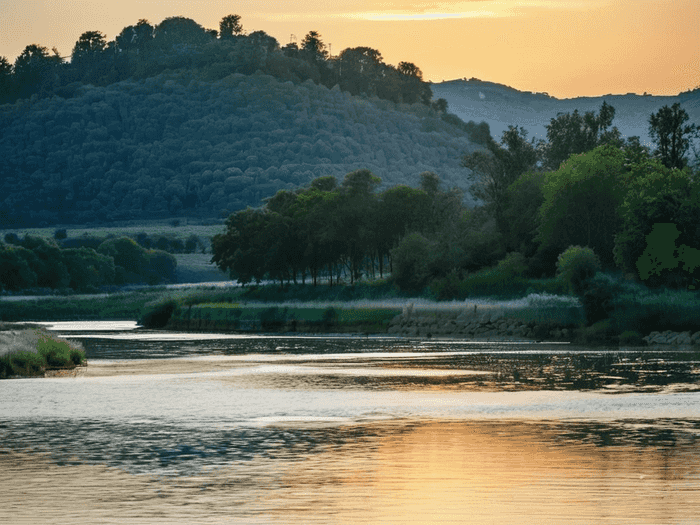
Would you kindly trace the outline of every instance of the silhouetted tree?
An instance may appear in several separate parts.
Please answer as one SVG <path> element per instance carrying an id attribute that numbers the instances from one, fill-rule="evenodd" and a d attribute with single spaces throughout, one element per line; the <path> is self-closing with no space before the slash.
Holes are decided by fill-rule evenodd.
<path id="1" fill-rule="evenodd" d="M 688 114 L 677 102 L 670 107 L 664 106 L 656 113 L 652 113 L 649 120 L 649 132 L 652 139 L 656 144 L 657 148 L 655 154 L 666 167 L 682 169 L 687 163 L 685 155 L 689 148 L 690 142 L 689 135 L 699 130 L 695 124 L 684 125 L 689 118 Z"/>
<path id="2" fill-rule="evenodd" d="M 233 38 L 234 35 L 240 35 L 244 34 L 243 28 L 240 15 L 230 14 L 231 15 L 224 16 L 220 22 L 219 27 L 219 34 L 221 39 L 228 39 Z"/>

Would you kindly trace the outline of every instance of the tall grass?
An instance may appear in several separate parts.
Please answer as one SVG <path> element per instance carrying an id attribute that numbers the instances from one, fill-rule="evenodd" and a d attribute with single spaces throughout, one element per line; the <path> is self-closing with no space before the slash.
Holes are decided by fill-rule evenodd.
<path id="1" fill-rule="evenodd" d="M 60 368 L 72 368 L 85 362 L 86 358 L 84 350 L 80 344 L 56 337 L 41 329 L 29 329 L 0 332 L 0 379 L 16 376 L 30 377 L 43 375 L 45 369 Z"/>
<path id="2" fill-rule="evenodd" d="M 639 285 L 628 285 L 621 294 L 613 299 L 610 317 L 614 326 L 618 332 L 633 331 L 644 333 L 667 330 L 678 331 L 700 331 L 700 296 L 697 292 L 682 290 L 671 290 L 667 289 L 651 290 Z"/>

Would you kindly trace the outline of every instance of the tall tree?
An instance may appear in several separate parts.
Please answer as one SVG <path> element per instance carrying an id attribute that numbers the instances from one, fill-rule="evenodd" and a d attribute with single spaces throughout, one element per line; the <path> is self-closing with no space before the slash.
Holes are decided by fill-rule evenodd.
<path id="1" fill-rule="evenodd" d="M 508 187 L 517 180 L 520 175 L 535 166 L 537 161 L 537 153 L 533 143 L 527 141 L 527 131 L 521 127 L 510 126 L 503 134 L 500 145 L 491 140 L 487 145 L 487 151 L 477 151 L 462 158 L 462 165 L 472 171 L 470 178 L 474 181 L 469 191 L 476 198 L 483 201 L 495 219 L 500 231 L 505 230 L 504 217 L 508 194 Z"/>
<path id="2" fill-rule="evenodd" d="M 55 47 L 52 51 L 51 55 L 46 47 L 32 44 L 25 47 L 21 54 L 16 59 L 14 65 L 14 73 L 21 95 L 25 96 L 37 91 L 41 88 L 43 84 L 49 80 L 50 75 L 54 68 L 62 63 L 62 59 Z"/>
<path id="3" fill-rule="evenodd" d="M 304 38 L 301 43 L 301 49 L 309 61 L 314 62 L 325 60 L 328 56 L 328 52 L 325 45 L 321 39 L 321 35 L 316 31 L 310 31 Z"/>
<path id="4" fill-rule="evenodd" d="M 231 15 L 224 16 L 220 22 L 219 27 L 219 34 L 221 39 L 229 39 L 234 37 L 232 36 L 244 35 L 244 30 L 242 25 L 240 15 L 234 14 L 229 14 Z"/>
<path id="5" fill-rule="evenodd" d="M 93 61 L 106 47 L 107 42 L 104 34 L 99 31 L 87 31 L 82 34 L 76 42 L 73 48 L 71 56 L 71 63 L 76 64 L 85 61 Z"/>
<path id="6" fill-rule="evenodd" d="M 604 145 L 584 154 L 573 156 L 563 163 L 558 170 L 546 173 L 543 188 L 544 201 L 540 211 L 541 224 L 538 236 L 542 249 L 552 248 L 551 252 L 562 253 L 568 246 L 575 245 L 591 247 L 607 269 L 613 267 L 613 253 L 614 239 L 620 228 L 620 207 L 624 195 L 625 153 L 613 145 Z"/>
<path id="7" fill-rule="evenodd" d="M 649 120 L 649 132 L 652 139 L 656 144 L 657 148 L 655 154 L 666 167 L 682 169 L 687 162 L 685 155 L 690 145 L 690 135 L 698 131 L 696 124 L 684 125 L 689 118 L 688 113 L 676 102 L 670 107 L 664 106 L 656 113 L 652 113 Z"/>
<path id="8" fill-rule="evenodd" d="M 13 80 L 12 73 L 12 65 L 5 56 L 0 56 L 0 104 L 10 100 L 12 93 L 12 84 Z"/>

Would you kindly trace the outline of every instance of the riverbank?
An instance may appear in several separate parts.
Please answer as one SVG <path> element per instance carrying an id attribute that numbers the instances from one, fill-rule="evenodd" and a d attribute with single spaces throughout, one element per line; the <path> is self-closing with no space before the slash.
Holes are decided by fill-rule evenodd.
<path id="1" fill-rule="evenodd" d="M 8 323 L 0 323 L 0 379 L 6 379 L 24 377 L 75 377 L 83 373 L 87 364 L 85 351 L 79 343 L 74 342 L 59 338 L 42 328 L 23 325 L 15 325 Z"/>

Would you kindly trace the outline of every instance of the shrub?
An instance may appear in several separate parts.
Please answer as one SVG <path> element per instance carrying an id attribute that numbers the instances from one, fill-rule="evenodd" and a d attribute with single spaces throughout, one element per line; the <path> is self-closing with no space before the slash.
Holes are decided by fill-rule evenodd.
<path id="1" fill-rule="evenodd" d="M 615 307 L 613 303 L 616 296 L 621 290 L 621 286 L 619 280 L 610 275 L 598 272 L 594 277 L 587 280 L 585 286 L 585 290 L 581 298 L 588 325 L 590 325 L 608 318 Z"/>
<path id="2" fill-rule="evenodd" d="M 630 330 L 628 330 L 619 335 L 619 341 L 620 345 L 637 346 L 642 346 L 644 343 L 642 336 L 639 332 Z"/>
<path id="3" fill-rule="evenodd" d="M 497 272 L 501 272 L 505 276 L 515 276 L 520 277 L 526 272 L 527 266 L 525 257 L 520 252 L 510 252 L 505 258 L 498 262 L 496 269 Z"/>
<path id="4" fill-rule="evenodd" d="M 585 287 L 584 282 L 594 276 L 601 268 L 600 260 L 591 248 L 578 246 L 571 246 L 559 255 L 557 262 L 557 276 L 566 283 L 568 284 L 572 293 L 578 296 L 584 295 Z"/>
<path id="5" fill-rule="evenodd" d="M 177 302 L 173 299 L 166 299 L 161 301 L 147 305 L 143 314 L 138 321 L 139 324 L 147 328 L 162 328 L 166 326 L 178 306 Z"/>

